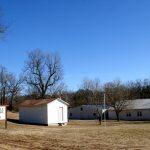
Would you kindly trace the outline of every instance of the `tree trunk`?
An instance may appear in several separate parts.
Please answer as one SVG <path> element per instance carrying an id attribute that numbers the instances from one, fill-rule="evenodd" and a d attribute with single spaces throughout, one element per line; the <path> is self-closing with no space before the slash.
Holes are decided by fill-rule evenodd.
<path id="1" fill-rule="evenodd" d="M 13 105 L 13 103 L 14 95 L 12 94 L 9 106 L 9 110 L 12 111 Z"/>
<path id="2" fill-rule="evenodd" d="M 102 119 L 101 116 L 98 117 L 99 123 L 100 126 L 101 124 Z"/>
<path id="3" fill-rule="evenodd" d="M 119 112 L 117 110 L 116 113 L 117 121 L 121 121 L 120 120 Z"/>
<path id="4" fill-rule="evenodd" d="M 0 104 L 2 105 L 2 94 L 1 96 L 1 100 Z"/>
<path id="5" fill-rule="evenodd" d="M 45 99 L 46 97 L 46 92 L 44 91 L 42 91 L 41 96 L 42 99 Z"/>
<path id="6" fill-rule="evenodd" d="M 3 97 L 3 105 L 7 104 L 6 103 L 6 99 L 5 95 L 6 95 L 5 91 L 5 87 L 4 86 Z"/>

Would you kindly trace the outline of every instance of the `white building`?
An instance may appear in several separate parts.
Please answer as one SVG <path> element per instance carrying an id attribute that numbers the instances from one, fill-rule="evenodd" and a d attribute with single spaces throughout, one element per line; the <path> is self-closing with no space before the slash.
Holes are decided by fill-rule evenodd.
<path id="1" fill-rule="evenodd" d="M 121 112 L 120 113 L 119 118 L 120 116 L 120 120 L 150 120 L 150 99 L 138 99 L 136 100 L 129 100 L 128 103 L 127 107 Z M 108 113 L 109 119 L 114 120 L 116 120 L 117 119 L 116 114 L 113 108 L 112 108 L 108 110 Z"/>
<path id="2" fill-rule="evenodd" d="M 69 104 L 62 100 L 58 98 L 59 99 L 55 99 L 37 100 L 27 100 L 22 103 L 19 108 L 19 121 L 22 123 L 35 124 L 39 124 L 52 125 L 59 124 L 64 125 L 62 124 L 67 124 L 68 120 L 68 106 Z"/>
<path id="3" fill-rule="evenodd" d="M 97 114 L 98 112 L 100 113 L 104 112 L 104 109 L 102 109 L 102 105 L 81 105 L 76 107 L 70 108 L 69 109 L 69 118 L 72 119 L 96 119 L 98 118 Z"/>

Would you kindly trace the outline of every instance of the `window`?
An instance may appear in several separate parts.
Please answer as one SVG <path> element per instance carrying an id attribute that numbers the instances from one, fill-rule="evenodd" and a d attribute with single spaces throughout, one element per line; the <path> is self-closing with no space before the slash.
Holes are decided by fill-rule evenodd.
<path id="1" fill-rule="evenodd" d="M 137 116 L 140 117 L 142 116 L 142 112 L 140 110 L 138 113 L 137 111 Z"/>
<path id="2" fill-rule="evenodd" d="M 131 117 L 131 112 L 127 112 L 126 116 L 129 117 Z"/>
<path id="3" fill-rule="evenodd" d="M 83 111 L 83 108 L 81 106 L 80 110 Z"/>
<path id="4" fill-rule="evenodd" d="M 96 116 L 96 113 L 93 113 L 93 116 Z"/>

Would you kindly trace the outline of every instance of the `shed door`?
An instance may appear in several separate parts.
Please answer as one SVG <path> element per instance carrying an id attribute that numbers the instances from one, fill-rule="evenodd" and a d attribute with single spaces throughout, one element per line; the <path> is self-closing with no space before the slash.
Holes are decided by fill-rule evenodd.
<path id="1" fill-rule="evenodd" d="M 58 114 L 58 118 L 60 124 L 63 120 L 63 107 L 59 107 Z"/>

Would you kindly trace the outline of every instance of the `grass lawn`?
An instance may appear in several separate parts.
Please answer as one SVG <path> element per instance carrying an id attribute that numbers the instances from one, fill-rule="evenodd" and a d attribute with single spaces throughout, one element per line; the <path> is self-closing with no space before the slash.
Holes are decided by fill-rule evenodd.
<path id="1" fill-rule="evenodd" d="M 0 150 L 5 150 L 9 149 L 14 150 L 20 150 L 20 149 L 24 150 L 28 149 L 39 150 L 111 150 L 115 149 L 120 150 L 120 149 L 131 150 L 150 150 L 150 122 L 136 122 L 120 121 L 119 123 L 115 121 L 108 121 L 105 128 L 104 122 L 100 127 L 97 121 L 87 121 L 71 120 L 67 126 L 50 126 L 48 127 L 46 126 L 30 125 L 18 124 L 18 113 L 8 113 L 8 119 L 9 117 L 8 125 L 8 129 L 5 131 L 3 122 L 0 122 Z"/>

